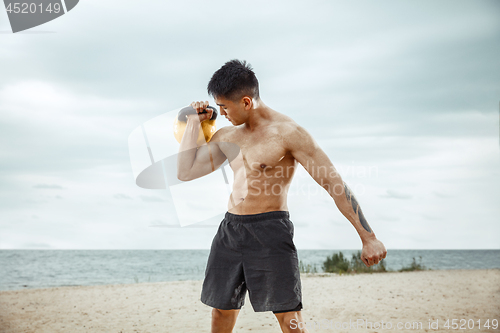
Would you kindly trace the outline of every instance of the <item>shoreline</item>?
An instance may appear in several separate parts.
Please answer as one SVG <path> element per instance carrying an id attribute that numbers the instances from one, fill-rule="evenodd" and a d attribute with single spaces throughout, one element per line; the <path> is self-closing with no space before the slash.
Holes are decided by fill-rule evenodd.
<path id="1" fill-rule="evenodd" d="M 322 273 L 301 273 L 304 308 L 302 314 L 306 323 L 319 323 L 326 320 L 343 322 L 367 320 L 375 322 L 417 322 L 427 325 L 438 320 L 441 327 L 447 319 L 500 320 L 500 269 L 462 270 L 427 270 L 423 271 L 356 274 L 333 274 L 326 276 Z M 76 286 L 0 291 L 0 331 L 8 333 L 25 332 L 209 332 L 211 308 L 200 302 L 202 280 L 185 281 L 149 282 L 92 286 Z M 251 329 L 260 332 L 281 332 L 272 312 L 254 313 L 248 296 L 238 318 L 234 332 L 247 332 Z M 310 332 L 331 332 L 333 328 L 323 329 L 316 327 Z M 430 332 L 450 332 L 443 327 L 427 330 Z M 473 332 L 494 332 L 499 330 L 477 329 Z M 338 328 L 335 332 L 349 332 L 353 330 Z"/>
<path id="2" fill-rule="evenodd" d="M 385 272 L 352 273 L 332 273 L 324 272 L 308 273 L 300 272 L 301 278 L 324 277 L 347 276 L 368 275 L 375 274 L 373 275 L 383 274 L 400 273 L 423 272 L 459 271 L 500 271 L 500 268 L 485 268 L 483 269 L 430 269 L 410 271 L 405 271 L 389 270 Z M 185 282 L 197 282 L 202 283 L 203 279 L 189 279 L 185 280 L 175 280 L 165 281 L 147 282 L 125 283 L 102 284 L 88 285 L 65 285 L 50 287 L 35 287 L 37 288 L 26 287 L 22 289 L 10 289 L 0 290 L 0 295 L 5 292 L 23 291 L 42 290 L 49 290 L 63 288 L 80 288 L 93 287 L 116 286 L 116 287 L 130 285 L 134 285 L 166 283 Z"/>

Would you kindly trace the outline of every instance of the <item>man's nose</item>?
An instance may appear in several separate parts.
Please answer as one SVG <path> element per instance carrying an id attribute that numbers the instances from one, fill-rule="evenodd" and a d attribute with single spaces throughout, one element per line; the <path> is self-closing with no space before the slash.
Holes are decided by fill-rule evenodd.
<path id="1" fill-rule="evenodd" d="M 224 116 L 228 114 L 222 109 L 224 108 L 220 107 L 220 113 L 223 117 Z"/>

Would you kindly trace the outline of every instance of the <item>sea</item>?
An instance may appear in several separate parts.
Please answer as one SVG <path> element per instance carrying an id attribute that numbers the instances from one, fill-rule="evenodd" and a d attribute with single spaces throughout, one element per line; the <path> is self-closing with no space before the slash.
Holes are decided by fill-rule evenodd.
<path id="1" fill-rule="evenodd" d="M 153 282 L 193 280 L 203 280 L 209 250 L 0 250 L 0 290 L 18 290 L 34 288 L 43 288 L 73 286 L 83 286 Z M 385 264 L 387 269 L 396 271 L 415 262 L 422 265 L 427 269 L 438 270 L 477 269 L 500 269 L 500 250 L 407 250 L 389 249 Z M 348 260 L 359 250 L 302 250 L 298 249 L 299 259 L 303 266 L 315 269 L 319 273 L 323 272 L 322 266 L 327 257 L 341 251 Z"/>

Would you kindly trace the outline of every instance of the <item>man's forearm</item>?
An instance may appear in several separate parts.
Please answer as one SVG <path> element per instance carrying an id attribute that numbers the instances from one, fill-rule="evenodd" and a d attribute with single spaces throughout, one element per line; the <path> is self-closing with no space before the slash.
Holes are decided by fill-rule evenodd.
<path id="1" fill-rule="evenodd" d="M 190 117 L 187 121 L 186 127 L 180 144 L 178 157 L 177 160 L 178 178 L 181 180 L 185 179 L 187 180 L 189 172 L 193 165 L 196 157 L 197 149 L 197 140 L 199 133 L 201 129 L 200 122 L 195 118 Z"/>
<path id="2" fill-rule="evenodd" d="M 355 197 L 352 193 L 350 189 L 344 181 L 344 190 L 347 201 L 350 202 L 352 208 L 354 213 L 358 215 L 357 216 L 361 225 L 367 232 L 372 233 L 372 231 L 365 218 L 360 206 Z"/>
<path id="3" fill-rule="evenodd" d="M 351 223 L 355 228 L 359 235 L 363 243 L 368 240 L 375 238 L 375 235 L 368 223 L 364 215 L 358 202 L 353 193 L 346 183 L 342 181 L 343 187 L 342 193 L 337 193 L 332 196 L 334 199 L 337 206 L 341 212 Z"/>

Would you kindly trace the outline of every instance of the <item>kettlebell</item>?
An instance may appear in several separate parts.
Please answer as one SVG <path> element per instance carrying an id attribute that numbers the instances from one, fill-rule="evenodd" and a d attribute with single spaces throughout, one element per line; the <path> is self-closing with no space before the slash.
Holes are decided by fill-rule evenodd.
<path id="1" fill-rule="evenodd" d="M 208 105 L 207 109 L 209 108 L 213 110 L 212 117 L 208 119 L 201 122 L 201 128 L 197 141 L 197 145 L 202 145 L 207 142 L 209 142 L 213 135 L 216 131 L 216 127 L 215 122 L 218 114 L 216 108 Z M 187 116 L 193 114 L 197 113 L 195 109 L 191 105 L 180 110 L 177 117 L 174 122 L 174 135 L 177 141 L 180 143 L 184 134 L 187 123 Z M 208 113 L 205 109 L 202 113 Z"/>

